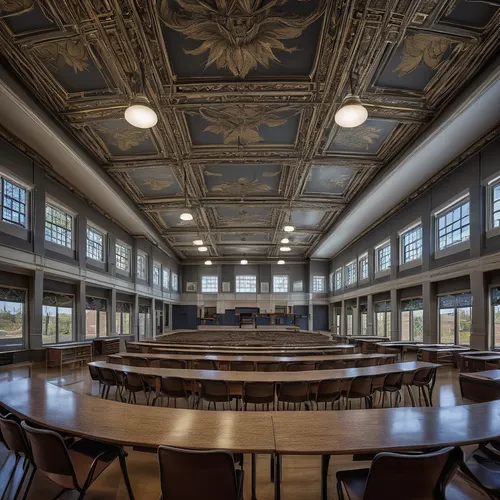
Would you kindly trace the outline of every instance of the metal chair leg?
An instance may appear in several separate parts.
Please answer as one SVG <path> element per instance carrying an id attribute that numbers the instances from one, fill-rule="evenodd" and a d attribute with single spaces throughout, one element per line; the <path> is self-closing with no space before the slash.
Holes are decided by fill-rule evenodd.
<path id="1" fill-rule="evenodd" d="M 15 475 L 15 473 L 21 457 L 16 452 L 15 454 L 15 462 L 11 473 L 7 482 L 5 486 L 5 489 L 2 495 L 1 499 L 3 500 L 5 495 L 5 494 L 9 488 L 10 484 L 12 481 Z"/>
<path id="2" fill-rule="evenodd" d="M 134 497 L 126 465 L 125 454 L 125 453 L 122 447 L 119 454 L 119 459 L 120 465 L 125 482 L 129 496 L 129 500 L 134 500 Z"/>

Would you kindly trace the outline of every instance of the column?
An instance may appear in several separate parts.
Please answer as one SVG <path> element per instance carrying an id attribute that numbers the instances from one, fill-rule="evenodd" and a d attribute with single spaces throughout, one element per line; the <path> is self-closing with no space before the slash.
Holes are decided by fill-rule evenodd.
<path id="1" fill-rule="evenodd" d="M 399 316 L 398 292 L 396 288 L 390 291 L 391 322 L 391 326 L 390 330 L 391 340 L 400 340 L 399 322 Z"/>
<path id="2" fill-rule="evenodd" d="M 374 331 L 373 324 L 374 319 L 373 302 L 373 295 L 371 294 L 367 296 L 367 328 L 366 335 L 368 336 L 372 336 Z"/>
<path id="3" fill-rule="evenodd" d="M 132 329 L 131 333 L 133 334 L 135 342 L 139 340 L 139 295 L 135 294 L 134 298 L 134 302 L 132 312 Z"/>
<path id="4" fill-rule="evenodd" d="M 353 311 L 353 335 L 360 335 L 360 299 L 358 296 L 356 299 L 356 305 L 354 310 Z"/>
<path id="5" fill-rule="evenodd" d="M 116 290 L 114 287 L 110 292 L 110 301 L 109 316 L 110 328 L 108 329 L 109 335 L 113 335 L 117 333 L 116 330 Z"/>
<path id="6" fill-rule="evenodd" d="M 489 311 L 489 304 L 488 281 L 485 273 L 480 271 L 475 271 L 470 274 L 470 284 L 472 296 L 472 313 L 470 347 L 476 349 L 483 350 L 487 350 L 489 345 L 489 329 L 488 325 Z"/>
<path id="7" fill-rule="evenodd" d="M 314 327 L 313 329 L 314 322 L 313 324 L 313 307 L 312 294 L 309 294 L 308 313 L 308 329 L 309 331 L 313 331 Z"/>
<path id="8" fill-rule="evenodd" d="M 44 272 L 40 270 L 35 270 L 34 274 L 30 279 L 29 293 L 28 295 L 29 305 L 28 309 L 29 313 L 28 332 L 27 343 L 26 347 L 30 349 L 37 349 L 42 348 L 43 314 L 42 308 L 43 304 Z"/>
<path id="9" fill-rule="evenodd" d="M 340 333 L 343 337 L 347 335 L 347 326 L 346 319 L 347 321 L 346 314 L 346 304 L 345 300 L 342 300 L 341 304 L 341 308 L 340 329 Z"/>
<path id="10" fill-rule="evenodd" d="M 156 337 L 156 317 L 155 300 L 153 296 L 151 299 L 151 304 L 150 308 L 151 312 L 150 317 L 150 326 L 151 336 L 154 340 Z"/>
<path id="11" fill-rule="evenodd" d="M 438 343 L 438 323 L 437 308 L 436 285 L 435 283 L 426 281 L 428 282 L 423 282 L 422 287 L 424 308 L 423 313 L 423 335 L 424 343 Z"/>
<path id="12" fill-rule="evenodd" d="M 33 250 L 36 255 L 44 255 L 45 235 L 45 178 L 46 172 L 40 167 L 36 166 L 33 170 L 33 182 L 35 186 L 35 195 L 32 199 L 33 203 L 33 215 L 34 213 L 32 230 L 33 244 Z"/>
<path id="13" fill-rule="evenodd" d="M 75 320 L 76 330 L 76 334 L 74 338 L 76 341 L 80 341 L 85 340 L 86 326 L 86 283 L 82 279 L 76 286 L 76 315 Z"/>

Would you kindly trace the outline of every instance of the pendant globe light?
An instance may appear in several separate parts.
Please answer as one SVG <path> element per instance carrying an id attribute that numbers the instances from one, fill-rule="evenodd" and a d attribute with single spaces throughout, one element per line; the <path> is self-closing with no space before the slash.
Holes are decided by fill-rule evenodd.
<path id="1" fill-rule="evenodd" d="M 366 121 L 368 117 L 368 112 L 361 102 L 359 96 L 354 95 L 352 81 L 352 74 L 349 79 L 350 82 L 351 92 L 345 97 L 341 106 L 337 111 L 335 115 L 335 121 L 340 127 L 349 128 L 357 127 Z"/>
<path id="2" fill-rule="evenodd" d="M 206 262 L 205 260 L 205 265 L 210 266 L 212 265 L 212 261 L 211 260 L 207 260 Z"/>
<path id="3" fill-rule="evenodd" d="M 296 228 L 292 225 L 285 225 L 283 229 L 286 232 L 293 232 L 295 229 Z"/>
<path id="4" fill-rule="evenodd" d="M 282 244 L 287 244 L 291 241 L 287 238 L 283 238 L 281 241 Z"/>
<path id="5" fill-rule="evenodd" d="M 201 239 L 197 239 L 193 241 L 193 244 L 196 246 L 202 246 L 203 244 L 203 240 Z"/>
<path id="6" fill-rule="evenodd" d="M 145 129 L 151 128 L 157 124 L 158 118 L 157 113 L 152 108 L 145 94 L 145 87 L 144 68 L 141 62 L 139 71 L 134 74 L 132 79 L 131 84 L 135 89 L 135 95 L 129 104 L 124 114 L 125 120 L 131 125 L 138 128 Z"/>
<path id="7" fill-rule="evenodd" d="M 193 220 L 193 216 L 191 212 L 188 208 L 187 184 L 187 172 L 185 168 L 184 173 L 184 182 L 185 202 L 185 210 L 181 213 L 180 218 L 181 220 L 185 221 L 189 221 Z"/>
<path id="8" fill-rule="evenodd" d="M 246 258 L 244 253 L 243 260 L 242 258 L 240 262 L 241 264 L 242 265 L 246 265 L 248 264 L 248 260 Z"/>
<path id="9" fill-rule="evenodd" d="M 278 260 L 277 264 L 279 265 L 283 265 L 285 264 L 285 260 L 279 259 L 281 260 Z"/>

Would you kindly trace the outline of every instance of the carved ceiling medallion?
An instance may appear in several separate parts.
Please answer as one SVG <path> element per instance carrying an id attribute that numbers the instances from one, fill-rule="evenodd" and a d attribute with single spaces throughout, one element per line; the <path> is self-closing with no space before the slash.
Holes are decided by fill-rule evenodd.
<path id="1" fill-rule="evenodd" d="M 173 182 L 172 180 L 161 179 L 147 178 L 149 179 L 145 179 L 141 182 L 145 185 L 148 186 L 154 191 L 160 191 L 166 189 L 171 186 L 172 186 Z"/>
<path id="2" fill-rule="evenodd" d="M 79 40 L 70 40 L 66 41 L 60 41 L 56 43 L 47 44 L 37 47 L 36 50 L 38 56 L 50 70 L 56 73 L 61 70 L 66 65 L 72 68 L 75 73 L 88 70 L 89 62 L 87 52 L 83 43 Z"/>
<path id="3" fill-rule="evenodd" d="M 93 129 L 99 133 L 104 135 L 108 141 L 122 151 L 126 151 L 141 144 L 143 142 L 149 139 L 149 136 L 147 131 L 141 129 L 131 128 L 124 129 L 112 128 L 99 124 L 93 125 Z"/>
<path id="4" fill-rule="evenodd" d="M 229 182 L 215 185 L 209 190 L 214 193 L 220 193 L 230 195 L 244 196 L 250 194 L 255 194 L 268 192 L 273 189 L 270 185 L 258 182 L 258 178 L 253 181 L 249 181 L 246 177 L 240 177 L 234 182 Z"/>
<path id="5" fill-rule="evenodd" d="M 195 50 L 183 50 L 187 55 L 200 55 L 208 52 L 206 67 L 215 64 L 218 69 L 227 69 L 236 77 L 245 78 L 250 70 L 255 69 L 260 65 L 267 69 L 271 62 L 280 63 L 275 51 L 294 52 L 297 48 L 285 46 L 282 41 L 296 38 L 323 14 L 325 2 L 321 0 L 316 8 L 310 15 L 302 17 L 291 14 L 280 17 L 273 7 L 285 5 L 289 0 L 208 0 L 201 2 L 197 0 L 174 0 L 182 10 L 176 11 L 169 7 L 169 0 L 162 0 L 160 6 L 160 17 L 166 26 L 181 33 L 187 37 L 202 42 Z"/>
<path id="6" fill-rule="evenodd" d="M 0 17 L 5 17 L 24 14 L 34 8 L 34 0 L 0 0 Z"/>
<path id="7" fill-rule="evenodd" d="M 369 127 L 358 127 L 350 129 L 340 129 L 335 138 L 335 143 L 349 148 L 361 150 L 368 150 L 370 146 L 378 139 L 380 138 L 381 129 L 371 126 Z"/>

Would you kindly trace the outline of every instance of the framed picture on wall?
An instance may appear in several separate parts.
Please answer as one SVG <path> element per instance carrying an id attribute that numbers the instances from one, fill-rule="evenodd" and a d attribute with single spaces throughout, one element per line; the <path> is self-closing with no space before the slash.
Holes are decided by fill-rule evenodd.
<path id="1" fill-rule="evenodd" d="M 222 282 L 222 292 L 230 292 L 230 282 Z"/>
<path id="2" fill-rule="evenodd" d="M 261 293 L 269 293 L 269 282 L 261 282 Z"/>
<path id="3" fill-rule="evenodd" d="M 186 282 L 186 292 L 197 292 L 197 283 L 195 282 Z"/>

